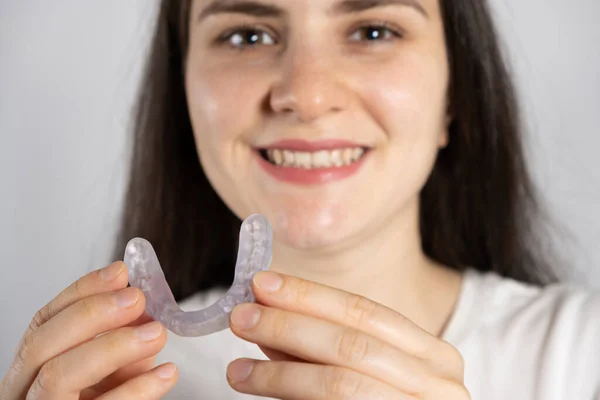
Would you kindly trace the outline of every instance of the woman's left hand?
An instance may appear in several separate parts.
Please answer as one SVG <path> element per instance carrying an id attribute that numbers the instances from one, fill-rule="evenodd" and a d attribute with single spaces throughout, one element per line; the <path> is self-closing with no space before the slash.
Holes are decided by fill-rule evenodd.
<path id="1" fill-rule="evenodd" d="M 238 392 L 289 400 L 376 399 L 429 399 L 462 400 L 471 398 L 464 384 L 464 368 L 462 355 L 448 343 L 430 334 L 400 314 L 367 298 L 298 278 L 269 271 L 256 273 L 253 283 L 253 289 L 257 302 L 240 304 L 232 312 L 230 326 L 234 334 L 243 339 L 257 344 L 270 360 L 236 359 L 227 367 L 228 383 Z"/>

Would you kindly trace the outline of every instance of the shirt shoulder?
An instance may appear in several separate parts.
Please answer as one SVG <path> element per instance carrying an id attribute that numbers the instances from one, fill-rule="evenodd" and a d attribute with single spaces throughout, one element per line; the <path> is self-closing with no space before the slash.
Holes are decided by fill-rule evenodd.
<path id="1" fill-rule="evenodd" d="M 595 400 L 600 396 L 600 292 L 571 283 L 554 284 L 543 287 L 524 283 L 492 273 L 483 273 L 470 270 L 465 276 L 462 296 L 446 334 L 446 339 L 460 350 L 465 360 L 465 378 L 477 392 L 490 393 L 479 382 L 487 381 L 496 386 L 496 392 L 507 398 L 520 399 L 546 399 L 573 398 Z"/>

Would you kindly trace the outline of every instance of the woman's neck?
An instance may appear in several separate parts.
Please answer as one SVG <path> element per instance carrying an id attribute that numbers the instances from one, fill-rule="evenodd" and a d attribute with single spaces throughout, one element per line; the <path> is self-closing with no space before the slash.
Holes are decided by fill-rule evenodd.
<path id="1" fill-rule="evenodd" d="M 360 244 L 325 256 L 298 252 L 277 243 L 274 247 L 272 270 L 298 277 L 361 295 L 390 308 L 405 316 L 432 334 L 440 337 L 453 311 L 460 292 L 463 275 L 428 259 L 422 251 L 418 221 L 418 205 L 414 209 L 398 214 L 397 218 L 380 227 L 377 234 L 365 235 Z"/>

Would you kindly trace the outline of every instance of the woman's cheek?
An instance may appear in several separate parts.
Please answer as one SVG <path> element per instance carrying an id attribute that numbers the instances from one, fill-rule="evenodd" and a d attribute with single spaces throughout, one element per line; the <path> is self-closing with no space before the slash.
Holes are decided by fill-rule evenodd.
<path id="1" fill-rule="evenodd" d="M 227 126 L 233 122 L 231 118 L 235 110 L 239 108 L 237 103 L 241 100 L 233 98 L 229 85 L 220 83 L 219 80 L 212 80 L 208 75 L 201 78 L 193 79 L 188 83 L 188 104 L 190 104 L 190 116 L 194 124 L 194 130 L 202 136 L 218 134 L 222 136 L 226 136 L 233 130 Z"/>
<path id="2" fill-rule="evenodd" d="M 362 83 L 361 91 L 364 95 L 363 103 L 367 109 L 367 113 L 384 132 L 385 140 L 382 146 L 386 177 L 404 183 L 396 186 L 392 189 L 395 197 L 408 198 L 419 192 L 430 174 L 437 153 L 442 132 L 442 117 L 444 113 L 446 86 L 444 72 L 429 58 L 413 56 L 404 59 L 400 62 L 391 64 L 377 74 L 372 74 L 370 79 Z"/>
<path id="3" fill-rule="evenodd" d="M 399 160 L 410 160 L 412 154 L 419 153 L 423 155 L 428 154 L 434 156 L 439 146 L 440 138 L 444 133 L 445 101 L 446 88 L 444 83 L 440 81 L 436 83 L 428 82 L 417 72 L 404 71 L 391 76 L 387 81 L 371 81 L 369 87 L 365 88 L 368 98 L 364 103 L 369 104 L 371 117 L 375 119 L 378 126 L 383 128 L 389 148 L 385 149 L 395 154 L 397 166 Z"/>

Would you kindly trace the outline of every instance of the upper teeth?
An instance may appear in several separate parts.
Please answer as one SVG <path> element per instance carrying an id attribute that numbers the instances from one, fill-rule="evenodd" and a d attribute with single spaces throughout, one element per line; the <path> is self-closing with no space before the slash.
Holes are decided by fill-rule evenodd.
<path id="1" fill-rule="evenodd" d="M 314 152 L 306 152 L 276 149 L 271 149 L 267 150 L 267 156 L 270 161 L 277 165 L 281 166 L 296 167 L 308 169 L 316 168 L 337 167 L 348 165 L 358 160 L 364 154 L 364 149 L 359 147 L 349 148 L 329 150 L 321 150 Z"/>

